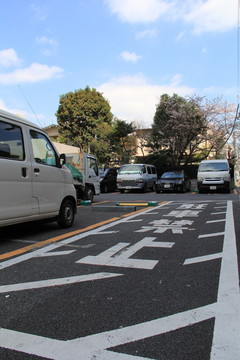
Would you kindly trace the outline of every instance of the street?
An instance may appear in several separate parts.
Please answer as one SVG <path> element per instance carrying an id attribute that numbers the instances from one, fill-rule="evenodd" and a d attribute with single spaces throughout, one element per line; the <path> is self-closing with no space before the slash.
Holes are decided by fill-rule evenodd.
<path id="1" fill-rule="evenodd" d="M 67 230 L 59 229 L 55 223 L 31 223 L 0 229 L 0 305 L 1 309 L 0 332 L 0 358 L 14 360 L 60 359 L 64 360 L 111 359 L 167 359 L 236 360 L 240 358 L 240 345 L 239 341 L 240 327 L 239 265 L 239 195 L 235 190 L 229 194 L 200 194 L 193 192 L 184 194 L 128 193 L 110 193 L 97 196 L 91 206 L 78 206 L 78 213 L 73 228 Z"/>

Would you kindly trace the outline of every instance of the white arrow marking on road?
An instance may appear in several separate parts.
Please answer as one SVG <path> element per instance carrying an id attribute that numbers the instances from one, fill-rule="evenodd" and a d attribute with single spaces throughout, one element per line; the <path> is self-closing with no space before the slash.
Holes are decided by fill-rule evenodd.
<path id="1" fill-rule="evenodd" d="M 0 293 L 6 293 L 18 291 L 35 289 L 55 286 L 66 285 L 83 282 L 105 279 L 114 277 L 123 276 L 123 274 L 112 273 L 108 273 L 100 272 L 101 273 L 96 273 L 78 276 L 61 278 L 31 282 L 22 283 L 6 285 L 0 286 Z"/>

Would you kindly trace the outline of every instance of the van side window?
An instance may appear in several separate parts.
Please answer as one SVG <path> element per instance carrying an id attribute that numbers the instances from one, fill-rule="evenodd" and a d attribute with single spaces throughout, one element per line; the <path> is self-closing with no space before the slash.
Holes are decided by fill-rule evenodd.
<path id="1" fill-rule="evenodd" d="M 55 151 L 52 146 L 48 139 L 44 134 L 36 132 L 37 131 L 31 130 L 30 129 L 31 140 L 35 162 L 52 166 L 57 166 L 56 155 Z"/>
<path id="2" fill-rule="evenodd" d="M 151 174 L 151 167 L 148 166 L 147 169 L 148 174 Z"/>
<path id="3" fill-rule="evenodd" d="M 146 172 L 146 167 L 144 165 L 142 168 L 142 173 L 145 174 Z"/>
<path id="4" fill-rule="evenodd" d="M 154 167 L 152 167 L 152 173 L 155 174 L 156 174 L 156 168 Z"/>
<path id="5" fill-rule="evenodd" d="M 5 158 L 15 160 L 19 160 L 23 161 L 25 158 L 25 156 L 23 144 L 23 138 L 21 128 L 12 124 L 4 122 L 0 120 L 0 158 Z"/>

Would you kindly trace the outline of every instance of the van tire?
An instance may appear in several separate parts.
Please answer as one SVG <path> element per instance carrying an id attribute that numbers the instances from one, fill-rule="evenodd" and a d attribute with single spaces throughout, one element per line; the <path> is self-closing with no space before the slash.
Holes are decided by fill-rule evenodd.
<path id="1" fill-rule="evenodd" d="M 84 193 L 83 201 L 84 200 L 88 200 L 93 201 L 94 196 L 94 192 L 92 188 L 88 186 L 86 186 Z"/>
<path id="2" fill-rule="evenodd" d="M 64 200 L 61 206 L 59 213 L 58 220 L 57 220 L 60 227 L 63 228 L 68 228 L 72 226 L 74 219 L 75 214 L 74 210 L 74 206 L 72 201 L 68 199 Z"/>

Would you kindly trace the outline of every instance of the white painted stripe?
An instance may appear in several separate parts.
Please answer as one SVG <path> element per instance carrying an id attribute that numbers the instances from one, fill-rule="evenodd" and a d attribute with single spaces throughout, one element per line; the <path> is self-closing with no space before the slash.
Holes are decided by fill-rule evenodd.
<path id="1" fill-rule="evenodd" d="M 234 223 L 232 202 L 228 201 L 223 249 L 223 255 L 221 265 L 217 305 L 217 312 L 216 314 L 212 348 L 211 353 L 211 360 L 233 360 L 240 359 L 240 343 L 239 339 L 240 335 L 240 303 L 239 280 L 238 265 L 236 241 Z"/>
<path id="2" fill-rule="evenodd" d="M 224 222 L 227 220 L 223 219 L 217 219 L 215 220 L 208 221 L 205 223 L 209 224 L 207 223 L 213 223 Z"/>
<path id="3" fill-rule="evenodd" d="M 96 273 L 78 276 L 61 278 L 32 282 L 22 283 L 7 285 L 0 286 L 0 293 L 6 293 L 20 291 L 25 290 L 29 290 L 48 287 L 73 284 L 83 282 L 98 280 L 110 278 L 114 277 L 123 276 L 123 274 L 111 273 L 107 273 L 99 272 L 101 273 Z"/>
<path id="4" fill-rule="evenodd" d="M 191 258 L 185 260 L 184 265 L 194 264 L 197 263 L 213 260 L 217 259 L 222 257 L 222 253 L 214 253 L 216 254 L 211 254 L 203 256 Z"/>
<path id="5" fill-rule="evenodd" d="M 223 235 L 225 235 L 225 232 L 219 232 L 217 233 L 203 234 L 198 236 L 198 238 L 202 238 L 215 237 Z"/>
<path id="6" fill-rule="evenodd" d="M 226 214 L 226 212 L 214 212 L 216 213 L 211 213 L 211 215 L 217 215 L 222 214 Z"/>
<path id="7" fill-rule="evenodd" d="M 226 209 L 227 207 L 227 205 L 225 206 L 214 207 L 214 209 Z"/>
<path id="8" fill-rule="evenodd" d="M 203 307 L 190 310 L 180 313 L 123 328 L 109 331 L 84 337 L 66 341 L 51 339 L 35 335 L 28 334 L 6 329 L 0 327 L 0 345 L 1 347 L 55 360 L 72 360 L 77 358 L 81 353 L 81 359 L 88 360 L 96 359 L 101 360 L 110 360 L 114 359 L 121 360 L 151 360 L 149 358 L 129 355 L 115 352 L 105 349 L 110 349 L 117 346 L 159 335 L 195 324 L 209 319 L 215 317 L 216 308 L 216 304 L 211 304 Z"/>
<path id="9" fill-rule="evenodd" d="M 59 256 L 68 255 L 76 251 L 77 250 L 69 250 L 67 251 L 58 251 L 45 253 L 42 255 L 38 255 L 38 257 L 44 257 Z"/>

